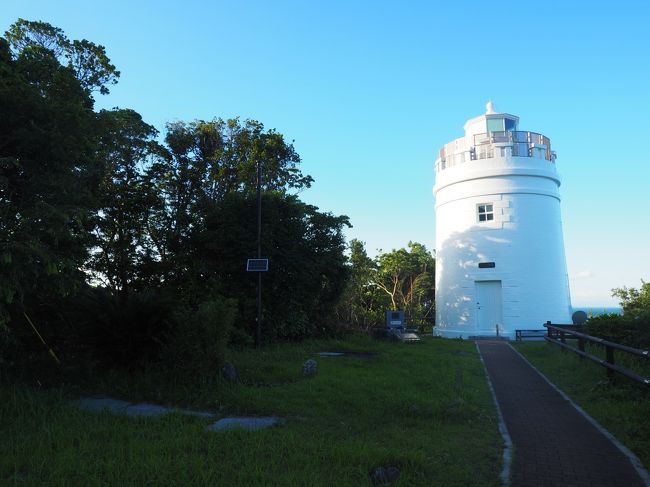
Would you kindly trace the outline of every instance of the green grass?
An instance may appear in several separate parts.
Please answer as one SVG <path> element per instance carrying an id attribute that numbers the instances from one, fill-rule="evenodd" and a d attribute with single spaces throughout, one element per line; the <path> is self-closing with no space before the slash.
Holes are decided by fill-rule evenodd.
<path id="1" fill-rule="evenodd" d="M 559 346 L 544 342 L 518 342 L 515 347 L 550 380 L 566 393 L 575 402 L 636 454 L 646 467 L 650 467 L 650 392 L 647 387 L 619 375 L 612 383 L 608 380 L 605 368 L 587 359 L 581 359 L 575 354 L 569 351 L 563 351 Z M 591 346 L 588 353 L 599 356 L 602 352 Z M 639 367 L 638 360 L 628 360 L 626 365 Z M 617 351 L 616 360 L 623 365 L 626 361 Z"/>
<path id="2" fill-rule="evenodd" d="M 77 389 L 35 391 L 20 385 L 0 388 L 0 483 L 8 485 L 321 485 L 354 486 L 370 484 L 369 472 L 378 465 L 396 465 L 402 473 L 396 485 L 498 486 L 502 448 L 493 405 L 474 343 L 430 338 L 419 344 L 384 343 L 358 338 L 342 342 L 310 342 L 306 344 L 274 346 L 258 351 L 231 352 L 230 360 L 236 365 L 242 377 L 241 384 L 227 384 L 218 379 L 175 380 L 151 370 L 128 379 L 113 375 L 94 390 L 130 400 L 148 400 L 172 405 L 210 410 L 220 414 L 281 415 L 284 424 L 262 431 L 205 432 L 210 420 L 174 415 L 159 418 L 137 419 L 106 413 L 82 412 L 69 401 Z M 346 349 L 376 353 L 368 358 L 314 356 L 317 351 Z M 318 360 L 319 372 L 313 379 L 301 377 L 301 365 L 308 357 Z"/>

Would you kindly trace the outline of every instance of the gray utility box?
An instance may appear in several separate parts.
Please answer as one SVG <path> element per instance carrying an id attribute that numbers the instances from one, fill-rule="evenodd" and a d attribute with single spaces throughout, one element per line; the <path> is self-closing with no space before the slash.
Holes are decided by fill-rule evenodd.
<path id="1" fill-rule="evenodd" d="M 386 323 L 386 328 L 404 328 L 405 326 L 404 311 L 399 310 L 397 311 L 385 311 Z"/>

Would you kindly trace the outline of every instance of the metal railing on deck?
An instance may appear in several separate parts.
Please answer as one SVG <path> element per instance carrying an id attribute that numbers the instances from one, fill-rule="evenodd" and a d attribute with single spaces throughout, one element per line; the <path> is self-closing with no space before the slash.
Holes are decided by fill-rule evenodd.
<path id="1" fill-rule="evenodd" d="M 497 131 L 474 135 L 474 145 L 476 146 L 485 144 L 504 143 L 508 144 L 517 143 L 544 145 L 550 149 L 550 139 L 542 134 L 526 131 Z"/>
<path id="2" fill-rule="evenodd" d="M 559 325 L 548 322 L 542 326 L 547 327 L 548 333 L 544 340 L 554 343 L 583 357 L 593 361 L 608 369 L 606 370 L 611 380 L 616 372 L 642 384 L 650 387 L 650 378 L 641 376 L 616 364 L 614 353 L 615 350 L 621 351 L 631 355 L 646 359 L 650 359 L 650 351 L 635 348 L 608 341 L 601 338 L 588 335 L 574 330 L 572 325 Z M 606 356 L 605 360 L 585 352 L 585 342 L 595 343 L 604 347 Z M 567 335 L 578 340 L 578 349 L 566 344 Z"/>
<path id="3" fill-rule="evenodd" d="M 520 157 L 540 157 L 540 151 L 543 158 L 553 163 L 555 162 L 556 155 L 551 149 L 550 138 L 538 133 L 525 131 L 498 131 L 473 135 L 473 145 L 469 148 L 463 139 L 459 139 L 444 146 L 440 151 L 440 163 L 436 165 L 436 173 L 459 163 L 495 157 L 495 154 L 503 156 L 508 155 Z"/>

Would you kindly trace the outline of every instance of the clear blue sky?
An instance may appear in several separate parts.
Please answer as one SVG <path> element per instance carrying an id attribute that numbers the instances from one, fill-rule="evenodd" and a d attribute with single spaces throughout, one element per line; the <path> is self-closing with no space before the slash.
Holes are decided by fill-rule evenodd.
<path id="1" fill-rule="evenodd" d="M 303 171 L 313 176 L 317 183 L 300 197 L 326 211 L 349 216 L 354 226 L 346 235 L 364 240 L 370 253 L 400 247 L 414 239 L 434 249 L 433 162 L 441 145 L 461 135 L 464 121 L 484 112 L 485 101 L 493 99 L 497 110 L 519 115 L 521 129 L 542 132 L 551 138 L 563 180 L 563 220 L 573 303 L 577 306 L 605 306 L 617 303 L 610 295 L 611 287 L 639 286 L 641 277 L 650 281 L 650 73 L 650 4 L 647 0 L 608 2 L 518 2 L 244 1 L 131 1 L 1 0 L 0 25 L 2 32 L 19 17 L 46 21 L 63 29 L 71 39 L 84 38 L 103 45 L 123 76 L 110 95 L 98 99 L 97 108 L 130 107 L 162 131 L 168 121 L 240 116 L 255 119 L 293 139 L 303 161 Z"/>

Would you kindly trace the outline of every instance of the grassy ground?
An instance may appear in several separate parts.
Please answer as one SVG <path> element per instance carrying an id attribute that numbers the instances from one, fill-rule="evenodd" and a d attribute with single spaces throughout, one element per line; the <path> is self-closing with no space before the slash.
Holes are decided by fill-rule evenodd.
<path id="1" fill-rule="evenodd" d="M 567 351 L 562 351 L 559 346 L 544 342 L 518 342 L 515 347 L 548 378 L 637 455 L 646 467 L 650 468 L 650 392 L 647 387 L 620 376 L 612 383 L 608 382 L 606 368 L 586 359 L 581 360 L 577 355 Z M 624 365 L 635 368 L 639 372 L 643 372 L 637 360 Z M 601 351 L 593 347 L 587 351 L 593 355 L 601 355 Z M 616 360 L 623 365 L 624 360 L 622 356 Z"/>
<path id="2" fill-rule="evenodd" d="M 341 342 L 315 342 L 234 353 L 230 357 L 242 376 L 241 384 L 228 384 L 217 380 L 167 381 L 153 370 L 128 380 L 113 375 L 96 391 L 131 400 L 144 400 L 214 411 L 220 414 L 281 415 L 285 423 L 264 431 L 205 432 L 210 420 L 175 415 L 144 419 L 80 411 L 71 404 L 71 396 L 80 392 L 74 389 L 38 391 L 21 386 L 6 386 L 0 389 L 0 483 L 8 485 L 317 485 L 370 485 L 369 472 L 378 465 L 394 465 L 402 472 L 396 485 L 499 485 L 502 446 L 493 406 L 482 367 L 473 343 L 429 338 L 420 344 L 397 344 L 358 339 Z M 316 357 L 316 351 L 347 349 L 375 353 L 369 357 Z M 320 366 L 316 378 L 302 378 L 301 365 L 308 358 L 315 358 Z"/>

